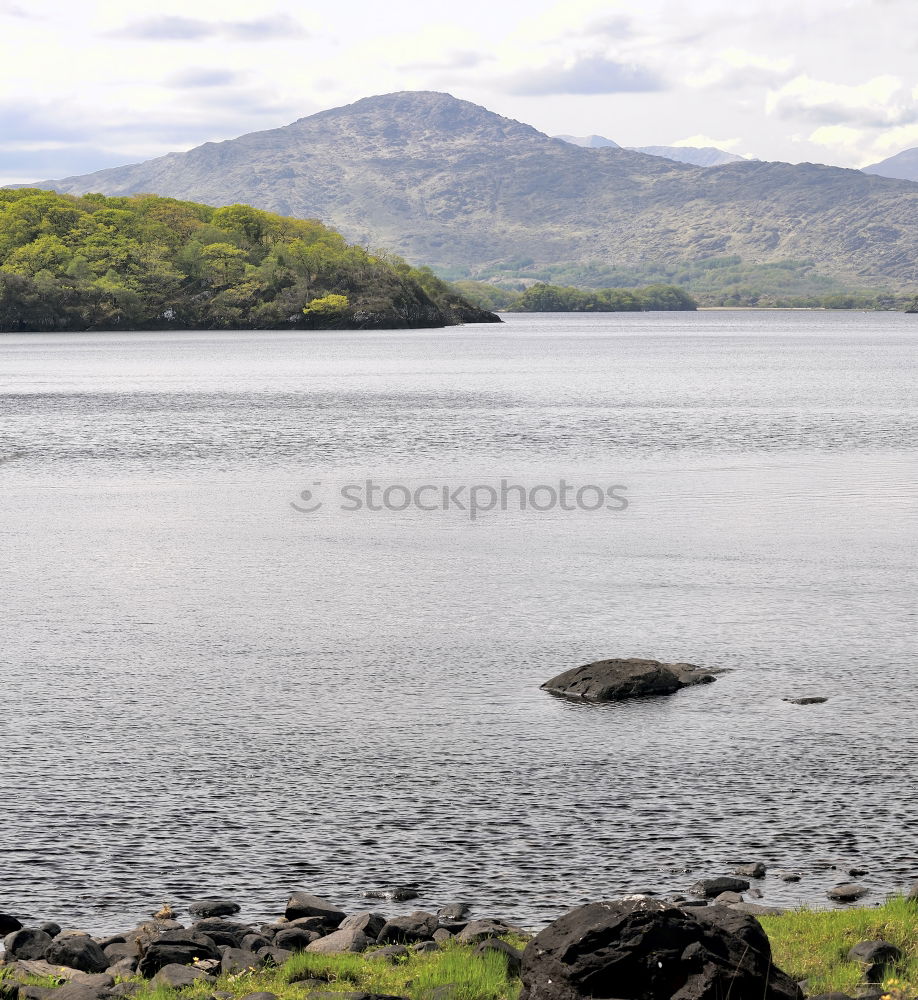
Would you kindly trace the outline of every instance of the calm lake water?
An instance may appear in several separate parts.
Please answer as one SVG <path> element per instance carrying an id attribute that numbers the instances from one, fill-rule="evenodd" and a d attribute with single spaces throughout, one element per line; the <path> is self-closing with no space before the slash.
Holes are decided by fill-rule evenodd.
<path id="1" fill-rule="evenodd" d="M 764 880 L 765 902 L 819 901 L 842 876 L 827 863 L 860 863 L 875 900 L 918 877 L 916 630 L 916 481 L 918 318 L 896 314 L 728 313 L 509 317 L 505 326 L 391 333 L 163 333 L 0 336 L 0 539 L 2 554 L 0 911 L 114 931 L 160 906 L 214 893 L 237 897 L 249 918 L 278 914 L 290 888 L 313 889 L 350 909 L 366 907 L 361 893 L 397 882 L 418 882 L 421 898 L 388 911 L 469 899 L 477 911 L 536 925 L 583 901 L 641 889 L 674 890 L 748 859 L 802 872 L 800 884 Z M 598 707 L 565 703 L 538 690 L 553 673 L 598 658 L 625 654 L 729 668 L 717 683 L 665 698 Z M 782 699 L 814 693 L 830 701 L 801 708 Z M 601 499 L 610 487 L 628 506 Z"/>

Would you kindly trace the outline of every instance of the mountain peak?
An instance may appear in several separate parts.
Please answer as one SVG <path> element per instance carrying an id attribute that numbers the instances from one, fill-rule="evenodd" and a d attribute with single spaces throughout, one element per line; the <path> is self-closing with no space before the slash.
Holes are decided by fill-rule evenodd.
<path id="1" fill-rule="evenodd" d="M 403 137 L 414 136 L 425 140 L 457 138 L 467 141 L 472 138 L 482 141 L 512 138 L 546 139 L 545 135 L 527 124 L 502 116 L 483 107 L 444 92 L 430 91 L 402 91 L 363 98 L 351 104 L 321 112 L 295 122 L 294 127 L 311 128 L 314 124 L 326 129 L 331 122 L 347 131 L 354 129 L 363 137 L 377 135 L 389 141 Z"/>

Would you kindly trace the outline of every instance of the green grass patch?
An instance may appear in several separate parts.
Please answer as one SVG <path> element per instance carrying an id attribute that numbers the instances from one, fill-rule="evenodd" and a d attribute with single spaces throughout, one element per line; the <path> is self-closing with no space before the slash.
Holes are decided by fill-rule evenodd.
<path id="1" fill-rule="evenodd" d="M 918 904 L 897 896 L 880 907 L 861 907 L 839 910 L 818 911 L 804 908 L 781 915 L 759 918 L 771 942 L 775 964 L 796 979 L 806 981 L 808 995 L 837 991 L 853 995 L 863 983 L 863 966 L 846 958 L 850 948 L 864 940 L 884 939 L 898 946 L 903 951 L 903 959 L 897 966 L 888 968 L 882 988 L 892 996 L 918 996 Z"/>
<path id="2" fill-rule="evenodd" d="M 413 953 L 395 963 L 370 958 L 372 953 L 324 955 L 302 952 L 278 968 L 269 968 L 233 975 L 222 975 L 216 984 L 199 982 L 181 991 L 146 986 L 136 995 L 138 1000 L 206 1000 L 216 991 L 223 991 L 237 997 L 256 992 L 269 991 L 284 1000 L 303 1000 L 312 991 L 346 992 L 361 991 L 399 996 L 420 1000 L 442 985 L 454 987 L 450 995 L 457 1000 L 516 1000 L 520 987 L 519 979 L 507 977 L 505 959 L 497 953 L 474 956 L 474 946 L 449 942 L 439 952 Z"/>

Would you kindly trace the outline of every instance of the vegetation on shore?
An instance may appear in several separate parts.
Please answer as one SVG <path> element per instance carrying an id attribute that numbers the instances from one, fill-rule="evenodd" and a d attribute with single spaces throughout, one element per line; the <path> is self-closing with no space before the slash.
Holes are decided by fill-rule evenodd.
<path id="1" fill-rule="evenodd" d="M 571 285 L 586 291 L 613 287 L 622 291 L 638 292 L 642 286 L 673 286 L 691 295 L 699 305 L 709 307 L 806 308 L 880 310 L 903 310 L 912 299 L 912 295 L 885 288 L 866 288 L 854 287 L 823 271 L 811 260 L 789 260 L 754 265 L 732 255 L 675 263 L 659 262 L 622 266 L 577 263 L 539 267 L 530 260 L 518 259 L 476 270 L 474 282 L 453 271 L 447 274 L 461 290 L 479 303 L 495 303 L 490 307 L 509 311 L 528 285 L 538 282 Z"/>
<path id="2" fill-rule="evenodd" d="M 814 910 L 803 908 L 777 916 L 763 916 L 758 918 L 771 942 L 775 964 L 796 979 L 806 981 L 806 994 L 813 995 L 829 992 L 841 992 L 853 997 L 864 984 L 864 966 L 847 958 L 850 948 L 862 941 L 883 939 L 897 946 L 903 953 L 902 961 L 886 968 L 880 987 L 894 1000 L 918 997 L 918 902 L 897 896 L 879 907 L 853 907 L 836 910 Z"/>
<path id="3" fill-rule="evenodd" d="M 642 288 L 608 288 L 584 289 L 538 282 L 520 291 L 499 287 L 488 283 L 459 281 L 454 286 L 467 298 L 484 309 L 512 312 L 598 312 L 675 311 L 696 310 L 698 303 L 685 290 L 671 285 L 652 285 Z"/>
<path id="4" fill-rule="evenodd" d="M 372 953 L 327 955 L 299 953 L 279 968 L 271 967 L 218 977 L 217 984 L 200 981 L 180 992 L 135 978 L 141 986 L 135 1000 L 206 1000 L 218 990 L 236 997 L 267 991 L 284 1000 L 301 1000 L 310 988 L 324 992 L 365 992 L 427 1000 L 438 987 L 450 987 L 449 1000 L 516 1000 L 520 989 L 520 979 L 507 973 L 506 957 L 494 950 L 476 956 L 474 945 L 449 940 L 440 950 L 428 952 L 411 951 L 407 957 L 391 962 L 372 958 Z M 774 963 L 797 980 L 805 980 L 807 996 L 836 991 L 853 996 L 864 986 L 864 966 L 847 958 L 849 950 L 861 941 L 883 939 L 899 947 L 904 955 L 901 961 L 886 968 L 879 987 L 890 1000 L 908 1000 L 918 995 L 918 903 L 897 897 L 878 907 L 854 907 L 837 910 L 793 910 L 779 916 L 758 917 L 771 942 Z M 505 939 L 516 948 L 523 948 L 526 941 L 518 935 Z M 57 981 L 32 977 L 33 985 L 56 986 Z M 0 968 L 0 980 L 10 971 Z"/>
<path id="5" fill-rule="evenodd" d="M 456 323 L 497 320 L 468 303 L 428 268 L 414 268 L 395 255 L 348 245 L 342 236 L 317 221 L 287 218 L 239 204 L 221 208 L 149 195 L 109 198 L 95 193 L 79 197 L 35 189 L 0 190 L 0 330 L 13 331 L 162 328 L 253 329 L 284 328 L 372 328 L 437 327 Z"/>

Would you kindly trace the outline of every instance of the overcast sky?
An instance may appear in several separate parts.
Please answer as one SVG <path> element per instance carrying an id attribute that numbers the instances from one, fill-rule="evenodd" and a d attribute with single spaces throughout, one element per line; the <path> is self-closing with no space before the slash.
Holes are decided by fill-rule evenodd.
<path id="1" fill-rule="evenodd" d="M 602 134 L 624 145 L 711 145 L 760 159 L 821 162 L 856 168 L 918 144 L 918 4 L 913 0 L 636 0 L 632 2 L 472 0 L 448 4 L 399 0 L 339 0 L 310 6 L 281 0 L 261 6 L 239 0 L 123 0 L 76 4 L 66 0 L 0 0 L 0 184 L 79 174 L 278 125 L 373 94 L 422 89 L 446 91 L 552 134 Z"/>

